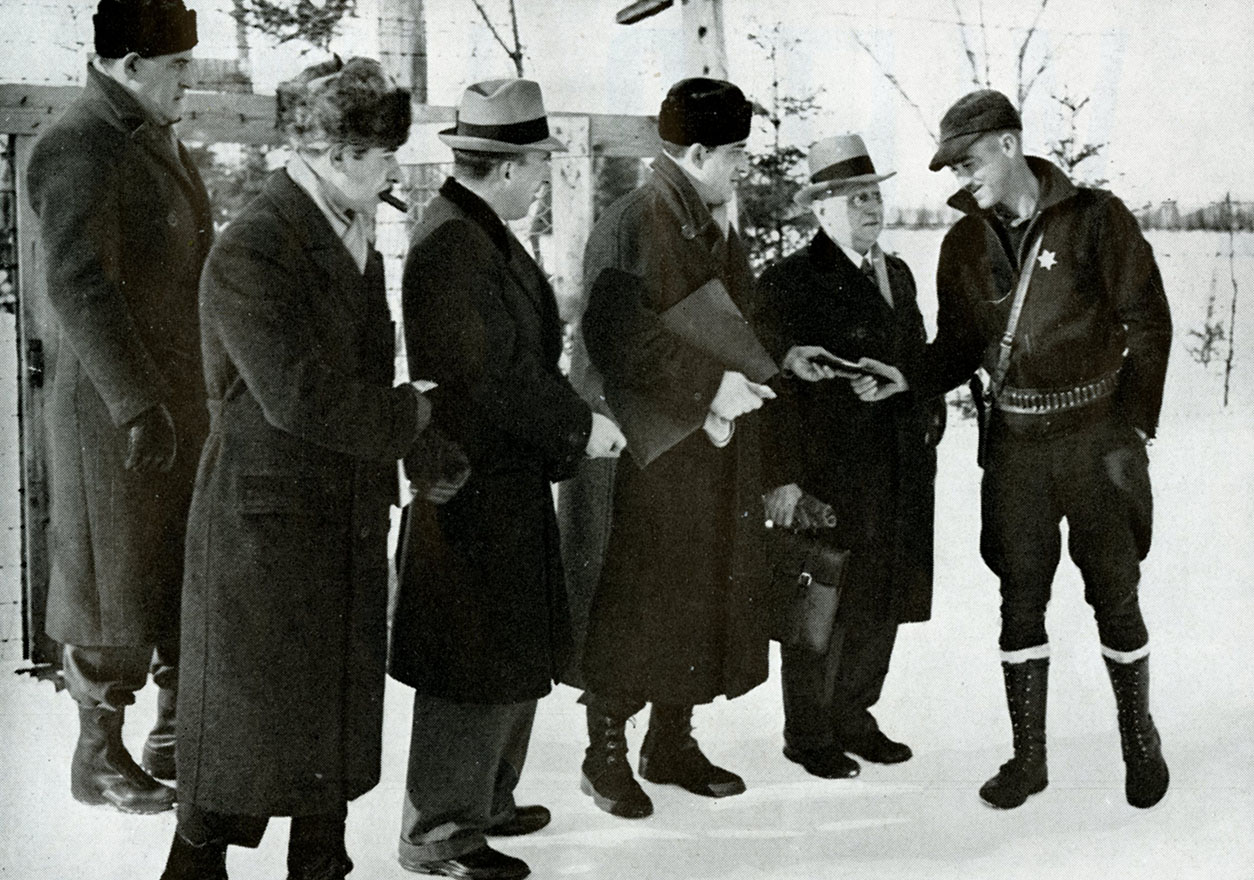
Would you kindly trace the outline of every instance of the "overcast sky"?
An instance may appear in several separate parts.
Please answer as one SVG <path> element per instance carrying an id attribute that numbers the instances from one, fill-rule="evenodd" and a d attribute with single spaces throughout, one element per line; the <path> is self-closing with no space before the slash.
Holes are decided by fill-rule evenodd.
<path id="1" fill-rule="evenodd" d="M 1173 197 L 1190 204 L 1224 197 L 1254 199 L 1254 63 L 1254 17 L 1247 0 L 1049 0 L 1026 58 L 1029 74 L 1048 52 L 1051 60 L 1025 104 L 1026 143 L 1032 152 L 1062 131 L 1053 94 L 1091 97 L 1080 117 L 1082 140 L 1109 143 L 1103 155 L 1086 166 L 1134 206 Z M 853 130 L 865 135 L 877 167 L 899 171 L 887 194 L 901 204 L 937 203 L 954 188 L 951 175 L 925 171 L 934 146 L 929 136 L 947 105 L 973 86 L 952 0 L 726 0 L 726 30 L 731 77 L 762 103 L 769 103 L 770 72 L 763 53 L 745 35 L 782 25 L 780 74 L 785 93 L 818 95 L 821 112 L 809 121 L 785 123 L 785 138 L 803 145 L 824 134 Z M 653 114 L 668 85 L 685 75 L 680 11 L 677 7 L 632 27 L 617 26 L 612 15 L 627 0 L 517 0 L 527 75 L 541 81 L 550 110 Z M 0 47 L 9 60 L 0 62 L 0 78 L 58 82 L 77 76 L 81 68 L 65 32 L 91 33 L 89 14 L 67 19 L 66 7 L 92 7 L 82 0 L 0 0 Z M 470 0 L 427 0 L 430 102 L 453 105 L 467 82 L 512 73 L 512 65 L 487 33 Z M 1017 51 L 1040 3 L 1036 0 L 983 0 L 993 86 L 1015 92 Z M 201 14 L 201 55 L 230 58 L 236 42 L 226 0 L 187 0 Z M 378 0 L 358 0 L 358 19 L 348 22 L 337 46 L 343 54 L 374 52 Z M 307 62 L 293 46 L 255 53 L 253 74 L 263 91 Z M 906 103 L 854 37 L 857 33 L 921 109 L 923 118 Z M 957 0 L 957 6 L 973 26 L 979 20 L 979 0 Z M 413 144 L 415 155 L 442 159 L 440 144 Z M 968 31 L 972 50 L 982 57 L 985 39 L 975 27 Z M 483 0 L 506 26 L 506 0 Z"/>

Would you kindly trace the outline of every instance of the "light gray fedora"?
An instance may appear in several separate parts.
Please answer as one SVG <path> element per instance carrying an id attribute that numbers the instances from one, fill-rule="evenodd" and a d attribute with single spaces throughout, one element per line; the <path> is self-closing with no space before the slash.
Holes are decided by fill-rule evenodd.
<path id="1" fill-rule="evenodd" d="M 508 153 L 565 151 L 568 146 L 550 134 L 539 84 L 529 79 L 501 79 L 475 83 L 465 90 L 458 108 L 455 127 L 439 132 L 440 139 L 452 148 L 469 151 Z"/>
<path id="2" fill-rule="evenodd" d="M 877 173 L 861 136 L 854 134 L 842 134 L 821 139 L 811 146 L 808 156 L 810 182 L 795 195 L 795 202 L 806 207 L 814 200 L 837 190 L 881 181 L 893 176 L 897 172 Z"/>

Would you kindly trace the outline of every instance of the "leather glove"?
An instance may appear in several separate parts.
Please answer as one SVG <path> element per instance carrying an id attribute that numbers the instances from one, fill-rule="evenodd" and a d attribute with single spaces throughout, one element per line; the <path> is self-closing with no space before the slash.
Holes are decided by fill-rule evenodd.
<path id="1" fill-rule="evenodd" d="M 177 437 L 172 417 L 165 405 L 159 403 L 146 410 L 127 424 L 127 452 L 123 467 L 138 473 L 147 473 L 152 471 L 169 472 L 173 466 L 177 452 Z"/>

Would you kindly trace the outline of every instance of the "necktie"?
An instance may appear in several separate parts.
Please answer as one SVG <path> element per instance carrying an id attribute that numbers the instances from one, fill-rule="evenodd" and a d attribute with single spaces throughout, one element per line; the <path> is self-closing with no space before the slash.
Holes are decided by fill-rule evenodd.
<path id="1" fill-rule="evenodd" d="M 883 288 L 880 286 L 878 277 L 874 263 L 868 253 L 863 259 L 861 266 L 862 271 L 884 298 L 890 307 L 893 305 L 891 293 L 888 289 Z"/>

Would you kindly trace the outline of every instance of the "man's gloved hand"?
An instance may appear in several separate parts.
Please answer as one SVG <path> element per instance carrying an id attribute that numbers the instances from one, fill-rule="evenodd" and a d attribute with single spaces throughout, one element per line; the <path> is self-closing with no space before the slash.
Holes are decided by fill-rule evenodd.
<path id="1" fill-rule="evenodd" d="M 467 481 L 471 473 L 470 461 L 458 443 L 447 438 L 433 426 L 429 426 L 404 461 L 405 470 L 410 482 L 411 494 L 436 504 L 443 504 L 451 500 Z"/>
<path id="2" fill-rule="evenodd" d="M 169 472 L 173 466 L 177 452 L 177 440 L 175 426 L 171 415 L 164 404 L 159 403 L 146 410 L 127 424 L 127 452 L 123 467 L 138 473 L 147 473 L 152 471 Z"/>

